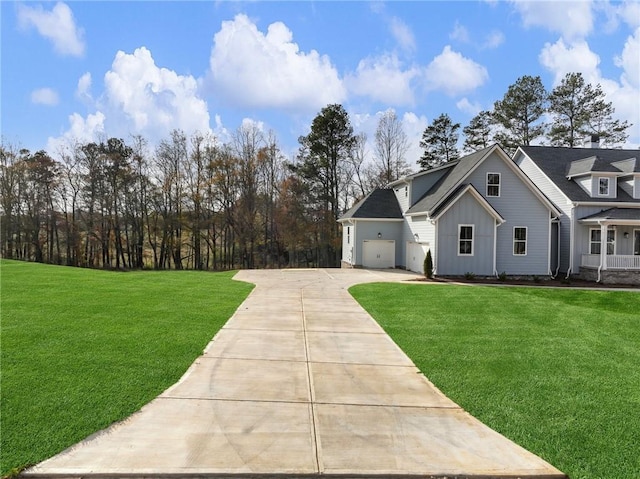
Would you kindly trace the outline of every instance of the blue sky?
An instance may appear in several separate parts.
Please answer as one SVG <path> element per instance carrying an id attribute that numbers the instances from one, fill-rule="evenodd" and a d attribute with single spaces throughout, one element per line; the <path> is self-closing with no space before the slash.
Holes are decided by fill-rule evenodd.
<path id="1" fill-rule="evenodd" d="M 129 137 L 140 133 L 154 145 L 174 128 L 213 133 L 223 142 L 244 122 L 253 122 L 266 132 L 273 131 L 287 157 L 295 153 L 298 137 L 307 133 L 313 117 L 328 103 L 343 103 L 355 129 L 373 138 L 378 115 L 391 107 L 402 121 L 412 146 L 407 159 L 412 165 L 420 155 L 419 142 L 423 129 L 442 112 L 464 126 L 480 109 L 489 109 L 521 75 L 539 75 L 549 90 L 568 72 L 580 71 L 590 83 L 599 83 L 616 109 L 616 117 L 633 122 L 627 147 L 640 147 L 640 5 L 639 1 L 612 2 L 570 1 L 328 2 L 324 1 L 190 2 L 0 2 L 2 28 L 1 77 L 1 128 L 4 140 L 33 150 L 46 149 L 53 154 L 71 140 L 90 141 L 105 136 Z"/>

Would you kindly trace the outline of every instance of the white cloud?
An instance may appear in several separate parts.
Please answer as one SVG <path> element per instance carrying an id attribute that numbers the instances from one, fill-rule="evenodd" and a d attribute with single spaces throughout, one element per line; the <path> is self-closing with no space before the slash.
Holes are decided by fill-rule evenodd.
<path id="1" fill-rule="evenodd" d="M 85 49 L 85 44 L 83 39 L 84 30 L 76 26 L 74 17 L 72 11 L 65 3 L 60 2 L 55 5 L 51 11 L 45 11 L 42 6 L 32 7 L 19 3 L 17 9 L 19 25 L 24 29 L 31 27 L 35 27 L 39 34 L 51 41 L 53 44 L 55 51 L 62 55 L 68 55 L 80 57 L 84 55 Z"/>
<path id="2" fill-rule="evenodd" d="M 59 98 L 58 94 L 54 89 L 48 88 L 42 88 L 35 90 L 31 93 L 31 99 L 32 103 L 44 105 L 49 106 L 56 106 L 59 102 Z"/>
<path id="3" fill-rule="evenodd" d="M 456 20 L 453 31 L 449 34 L 449 38 L 463 43 L 469 43 L 470 39 L 469 33 L 466 27 L 462 25 Z"/>
<path id="4" fill-rule="evenodd" d="M 260 32 L 255 24 L 245 15 L 239 14 L 231 21 L 223 21 L 221 30 L 215 34 L 210 60 L 210 79 L 214 92 L 222 99 L 226 98 L 238 104 L 251 107 L 268 108 L 282 108 L 295 111 L 313 111 L 330 103 L 339 103 L 345 99 L 345 90 L 337 72 L 326 55 L 321 55 L 313 49 L 308 53 L 300 52 L 297 44 L 292 42 L 292 33 L 281 21 L 269 25 L 266 34 Z"/>
<path id="5" fill-rule="evenodd" d="M 453 51 L 449 45 L 446 45 L 441 54 L 434 58 L 430 64 L 426 67 L 425 74 L 426 82 L 428 90 L 437 90 L 442 91 L 451 96 L 453 96 L 467 92 L 472 91 L 483 84 L 488 78 L 488 73 L 486 68 L 470 59 L 463 56 L 460 53 Z"/>
<path id="6" fill-rule="evenodd" d="M 92 77 L 90 73 L 86 72 L 79 78 L 77 86 L 75 96 L 84 101 L 91 101 L 92 99 L 91 92 L 90 92 L 92 81 Z"/>
<path id="7" fill-rule="evenodd" d="M 622 83 L 637 89 L 640 88 L 640 26 L 635 31 L 634 35 L 628 37 L 621 55 L 617 56 L 614 60 L 616 65 L 624 70 L 621 77 Z"/>
<path id="8" fill-rule="evenodd" d="M 345 84 L 352 93 L 361 96 L 366 96 L 375 101 L 398 105 L 412 105 L 414 101 L 414 95 L 412 89 L 412 81 L 419 76 L 420 72 L 416 66 L 403 70 L 402 63 L 395 54 L 388 54 L 379 57 L 360 60 L 356 72 L 345 77 Z"/>
<path id="9" fill-rule="evenodd" d="M 413 33 L 409 26 L 405 24 L 402 20 L 396 17 L 392 17 L 390 20 L 390 29 L 393 36 L 398 43 L 402 49 L 410 52 L 414 51 L 416 47 L 414 34 Z"/>
<path id="10" fill-rule="evenodd" d="M 487 35 L 484 42 L 481 46 L 482 49 L 493 49 L 499 46 L 504 43 L 505 39 L 504 35 L 501 31 L 495 30 Z"/>
<path id="11" fill-rule="evenodd" d="M 456 103 L 456 107 L 461 111 L 469 115 L 470 116 L 474 116 L 478 114 L 482 109 L 481 105 L 477 102 L 472 103 L 465 97 Z"/>
<path id="12" fill-rule="evenodd" d="M 594 20 L 591 1 L 544 1 L 530 0 L 528 1 L 513 1 L 515 8 L 520 14 L 525 27 L 541 27 L 553 32 L 560 33 L 566 40 L 575 40 L 583 38 L 592 32 Z"/>
<path id="13" fill-rule="evenodd" d="M 539 56 L 539 60 L 542 65 L 555 74 L 554 81 L 554 86 L 560 83 L 567 73 L 576 72 L 581 72 L 588 83 L 596 83 L 600 77 L 600 72 L 598 68 L 600 61 L 599 56 L 590 50 L 589 45 L 584 41 L 580 41 L 568 46 L 563 39 L 559 39 L 555 44 L 545 44 Z"/>
<path id="14" fill-rule="evenodd" d="M 629 25 L 630 27 L 635 28 L 640 26 L 640 3 L 636 0 L 625 0 L 622 4 L 618 6 L 618 12 L 623 21 Z"/>
<path id="15" fill-rule="evenodd" d="M 146 134 L 153 139 L 164 136 L 173 129 L 182 129 L 188 134 L 198 131 L 204 133 L 209 130 L 209 114 L 206 102 L 197 95 L 197 81 L 190 75 L 178 75 L 175 71 L 156 66 L 150 51 L 144 47 L 135 50 L 133 54 L 127 54 L 121 51 L 116 54 L 110 71 L 106 73 L 104 78 L 106 90 L 104 98 L 114 117 L 109 116 L 109 120 L 124 121 L 130 132 Z"/>
<path id="16" fill-rule="evenodd" d="M 89 114 L 86 119 L 77 113 L 73 113 L 69 118 L 70 128 L 61 137 L 49 137 L 47 144 L 47 151 L 53 153 L 58 151 L 68 145 L 76 142 L 85 143 L 95 141 L 99 141 L 105 132 L 105 115 L 99 111 L 94 114 Z"/>

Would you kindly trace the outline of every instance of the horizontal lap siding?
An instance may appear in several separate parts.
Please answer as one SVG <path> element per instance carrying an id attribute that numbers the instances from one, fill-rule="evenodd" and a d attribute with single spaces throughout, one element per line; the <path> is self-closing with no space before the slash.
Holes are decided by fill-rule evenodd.
<path id="1" fill-rule="evenodd" d="M 479 168 L 472 173 L 468 179 L 506 221 L 497 228 L 497 257 L 496 268 L 498 273 L 504 272 L 510 275 L 547 275 L 549 271 L 549 257 L 550 213 L 548 209 L 525 183 L 502 158 L 495 154 L 483 161 Z M 513 255 L 513 233 L 514 227 L 527 227 L 527 255 Z M 486 197 L 486 173 L 500 173 L 500 197 Z"/>
<path id="2" fill-rule="evenodd" d="M 418 242 L 424 244 L 428 244 L 430 250 L 432 248 L 432 255 L 435 242 L 435 225 L 425 216 L 413 216 L 411 217 L 407 217 L 404 226 L 404 235 L 402 247 L 403 251 L 402 266 L 406 267 L 406 250 L 407 242 L 415 242 L 415 234 L 418 234 Z"/>
<path id="3" fill-rule="evenodd" d="M 493 274 L 493 263 L 494 227 L 495 221 L 470 193 L 465 193 L 438 221 L 437 275 L 463 275 L 468 272 L 476 275 L 487 276 Z M 474 225 L 474 256 L 458 256 L 458 228 L 460 224 L 469 225 Z"/>

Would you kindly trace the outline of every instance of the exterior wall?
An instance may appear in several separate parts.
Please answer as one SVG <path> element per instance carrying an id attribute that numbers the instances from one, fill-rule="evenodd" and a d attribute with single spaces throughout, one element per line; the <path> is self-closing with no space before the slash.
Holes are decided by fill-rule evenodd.
<path id="1" fill-rule="evenodd" d="M 402 250 L 402 255 L 401 260 L 398 265 L 406 268 L 406 253 L 407 243 L 416 241 L 415 235 L 418 234 L 418 242 L 422 244 L 428 244 L 430 248 L 434 249 L 435 239 L 435 226 L 426 216 L 416 216 L 406 217 L 403 226 L 403 237 L 402 244 L 397 247 Z M 435 254 L 433 250 L 431 254 Z"/>
<path id="2" fill-rule="evenodd" d="M 567 273 L 569 267 L 570 249 L 570 238 L 572 211 L 572 204 L 549 178 L 538 168 L 536 164 L 525 155 L 519 153 L 516 157 L 514 161 L 532 181 L 545 195 L 563 214 L 560 218 L 560 263 L 559 272 Z"/>
<path id="3" fill-rule="evenodd" d="M 353 222 L 344 222 L 342 225 L 342 264 L 346 264 L 350 265 L 353 264 L 353 249 L 355 229 Z"/>
<path id="4" fill-rule="evenodd" d="M 401 184 L 401 185 L 394 187 L 394 192 L 398 201 L 400 208 L 403 213 L 409 209 L 410 205 L 409 199 L 410 201 L 409 190 L 412 188 L 407 184 Z"/>
<path id="5" fill-rule="evenodd" d="M 640 271 L 631 271 L 609 270 L 601 271 L 600 282 L 604 284 L 624 284 L 636 286 L 640 286 Z M 597 281 L 598 277 L 597 269 L 593 268 L 583 268 L 578 278 L 590 281 Z"/>
<path id="6" fill-rule="evenodd" d="M 399 250 L 403 249 L 398 246 L 403 243 L 402 230 L 403 222 L 398 221 L 357 220 L 355 229 L 354 256 L 355 260 L 354 265 L 360 267 L 363 263 L 363 249 L 362 245 L 364 240 L 375 240 L 380 239 L 391 240 L 395 240 L 396 244 L 396 249 L 395 253 L 396 259 L 396 266 L 405 263 L 401 256 Z M 381 233 L 381 238 L 378 238 L 378 233 Z"/>
<path id="7" fill-rule="evenodd" d="M 546 206 L 540 202 L 539 198 L 526 186 L 518 175 L 495 153 L 488 158 L 472 173 L 468 179 L 485 198 L 505 219 L 505 223 L 499 226 L 497 230 L 497 262 L 496 267 L 498 273 L 504 272 L 510 275 L 547 275 L 551 272 L 549 267 L 550 255 L 549 239 L 550 235 L 550 213 Z M 513 233 L 514 227 L 527 227 L 527 255 L 513 255 Z M 500 173 L 500 197 L 486 197 L 486 179 L 487 173 Z"/>
<path id="8" fill-rule="evenodd" d="M 489 276 L 494 274 L 493 265 L 495 220 L 476 200 L 470 193 L 465 193 L 438 221 L 437 251 L 432 253 L 437 264 L 436 274 L 441 276 L 460 275 L 471 273 L 481 276 Z M 467 225 L 474 225 L 473 256 L 458 256 L 458 228 L 460 224 Z"/>

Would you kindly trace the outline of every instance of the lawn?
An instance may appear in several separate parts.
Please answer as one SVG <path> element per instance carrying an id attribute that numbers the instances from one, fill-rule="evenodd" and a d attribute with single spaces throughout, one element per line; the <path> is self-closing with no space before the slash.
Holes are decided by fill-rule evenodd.
<path id="1" fill-rule="evenodd" d="M 350 291 L 408 355 L 422 372 L 449 397 L 486 424 L 548 461 L 574 479 L 638 478 L 640 473 L 640 293 L 566 290 L 539 288 L 502 288 L 441 285 L 368 284 L 351 287 Z"/>
<path id="2" fill-rule="evenodd" d="M 231 280 L 233 272 L 217 273 L 195 272 L 111 272 L 8 261 L 2 261 L 0 265 L 1 283 L 1 408 L 0 469 L 3 477 L 13 469 L 39 462 L 134 412 L 177 381 L 252 289 L 251 285 Z"/>

